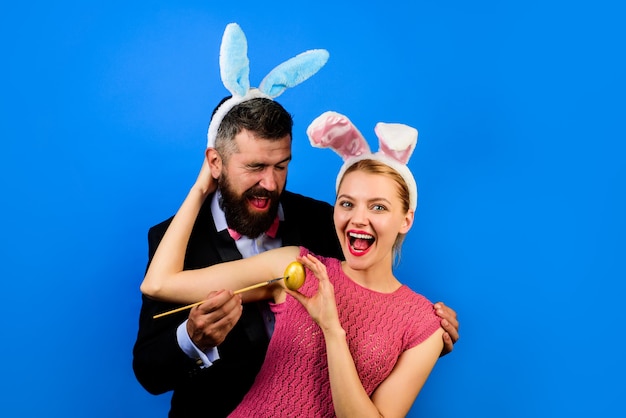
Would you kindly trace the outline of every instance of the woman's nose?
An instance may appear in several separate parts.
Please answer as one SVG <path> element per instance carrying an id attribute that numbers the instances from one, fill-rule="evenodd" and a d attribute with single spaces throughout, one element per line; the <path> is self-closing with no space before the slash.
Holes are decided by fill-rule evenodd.
<path id="1" fill-rule="evenodd" d="M 367 209 L 362 206 L 357 206 L 355 207 L 354 207 L 351 213 L 351 217 L 350 222 L 354 224 L 355 225 L 363 225 L 367 224 Z"/>

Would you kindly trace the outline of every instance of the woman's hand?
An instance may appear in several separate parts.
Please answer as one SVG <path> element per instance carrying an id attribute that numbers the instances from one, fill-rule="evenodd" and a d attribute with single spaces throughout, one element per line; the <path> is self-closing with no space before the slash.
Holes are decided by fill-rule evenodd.
<path id="1" fill-rule="evenodd" d="M 193 188 L 199 190 L 201 194 L 205 197 L 214 192 L 217 188 L 217 181 L 212 175 L 211 170 L 209 166 L 206 156 L 203 160 L 203 163 Z"/>
<path id="2" fill-rule="evenodd" d="M 321 262 L 312 255 L 309 254 L 304 257 L 298 257 L 297 260 L 303 264 L 303 266 L 313 272 L 318 281 L 318 289 L 315 295 L 309 298 L 296 291 L 285 289 L 287 293 L 294 297 L 300 303 L 305 307 L 311 317 L 321 328 L 325 332 L 331 330 L 342 330 L 338 315 L 333 285 L 329 280 L 326 268 Z"/>

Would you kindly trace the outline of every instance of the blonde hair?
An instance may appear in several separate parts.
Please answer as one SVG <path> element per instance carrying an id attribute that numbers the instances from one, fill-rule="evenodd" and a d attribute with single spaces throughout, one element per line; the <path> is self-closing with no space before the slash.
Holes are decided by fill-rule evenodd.
<path id="1" fill-rule="evenodd" d="M 365 159 L 359 160 L 347 168 L 344 172 L 338 184 L 338 191 L 346 175 L 352 172 L 361 171 L 369 174 L 386 176 L 397 183 L 397 194 L 402 204 L 402 208 L 405 213 L 409 211 L 410 207 L 410 191 L 408 186 L 402 175 L 388 165 L 378 160 L 365 158 Z M 392 248 L 393 264 L 396 265 L 400 260 L 402 243 L 406 234 L 400 232 L 397 236 Z"/>

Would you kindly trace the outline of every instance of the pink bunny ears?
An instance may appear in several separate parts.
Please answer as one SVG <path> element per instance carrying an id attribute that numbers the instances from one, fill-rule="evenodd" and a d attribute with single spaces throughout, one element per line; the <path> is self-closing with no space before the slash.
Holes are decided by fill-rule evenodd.
<path id="1" fill-rule="evenodd" d="M 346 170 L 359 160 L 371 159 L 380 161 L 397 171 L 403 178 L 407 184 L 410 194 L 410 209 L 415 210 L 417 205 L 417 185 L 411 172 L 406 165 L 416 146 L 418 133 L 416 129 L 402 124 L 392 124 L 379 122 L 374 129 L 379 141 L 379 151 L 375 153 L 371 152 L 369 147 L 363 136 L 347 117 L 335 112 L 330 111 L 324 113 L 315 119 L 306 130 L 312 146 L 320 148 L 330 148 L 342 157 L 344 163 L 339 172 L 336 182 L 336 190 Z"/>

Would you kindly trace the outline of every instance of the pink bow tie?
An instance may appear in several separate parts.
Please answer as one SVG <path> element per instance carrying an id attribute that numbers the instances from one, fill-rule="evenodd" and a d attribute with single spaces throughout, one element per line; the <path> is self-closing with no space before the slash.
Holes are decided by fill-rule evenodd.
<path id="1" fill-rule="evenodd" d="M 272 238 L 276 238 L 276 235 L 278 230 L 279 224 L 279 219 L 277 215 L 274 220 L 272 224 L 269 228 L 265 233 L 268 237 Z M 236 241 L 240 239 L 242 235 L 236 231 L 230 228 L 228 228 L 228 232 L 231 237 Z"/>

